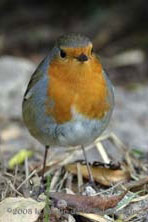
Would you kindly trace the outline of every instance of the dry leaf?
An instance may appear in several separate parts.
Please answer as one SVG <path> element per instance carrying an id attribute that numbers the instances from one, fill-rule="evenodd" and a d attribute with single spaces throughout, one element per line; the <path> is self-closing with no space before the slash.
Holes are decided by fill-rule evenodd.
<path id="1" fill-rule="evenodd" d="M 78 215 L 79 215 L 86 218 L 92 220 L 90 221 L 101 222 L 107 222 L 107 220 L 103 217 L 99 215 L 94 214 L 82 213 L 78 213 Z"/>
<path id="2" fill-rule="evenodd" d="M 104 168 L 96 166 L 90 166 L 91 171 L 93 175 L 95 181 L 106 186 L 109 186 L 113 184 L 118 182 L 125 181 L 129 180 L 130 176 L 129 172 L 119 169 L 115 170 L 107 168 Z M 76 164 L 70 164 L 66 166 L 65 165 L 66 170 L 72 173 L 73 174 L 77 175 L 77 168 Z M 81 173 L 83 177 L 89 179 L 88 172 L 86 165 L 80 165 L 80 167 Z"/>
<path id="3" fill-rule="evenodd" d="M 30 198 L 26 198 L 20 197 L 14 198 L 10 197 L 5 199 L 1 202 L 0 203 L 0 222 L 6 222 L 4 221 L 11 222 L 33 222 L 37 220 L 40 214 L 40 211 L 44 208 L 45 204 L 45 202 L 38 202 Z"/>
<path id="4" fill-rule="evenodd" d="M 75 211 L 82 212 L 86 212 L 90 213 L 94 212 L 98 212 L 99 210 L 103 211 L 116 206 L 119 201 L 124 197 L 127 192 L 127 191 L 119 195 L 107 197 L 99 196 L 89 196 L 73 195 L 64 193 L 52 192 L 49 195 L 49 197 L 56 201 L 56 202 L 60 200 L 65 200 L 67 204 L 67 208 L 77 210 Z"/>

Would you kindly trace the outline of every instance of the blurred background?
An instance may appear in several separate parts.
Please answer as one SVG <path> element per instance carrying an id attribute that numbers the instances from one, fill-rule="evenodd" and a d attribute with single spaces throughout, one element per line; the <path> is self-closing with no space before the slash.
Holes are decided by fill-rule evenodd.
<path id="1" fill-rule="evenodd" d="M 148 147 L 148 89 L 147 85 L 148 75 L 148 4 L 146 0 L 110 0 L 106 1 L 102 0 L 87 0 L 83 1 L 77 0 L 73 1 L 47 0 L 42 1 L 36 0 L 1 0 L 0 3 L 0 148 L 1 156 L 5 155 L 6 160 L 15 152 L 23 148 L 29 148 L 38 149 L 40 146 L 29 134 L 23 124 L 21 113 L 21 106 L 23 95 L 31 75 L 37 65 L 49 51 L 55 40 L 62 34 L 70 32 L 79 32 L 88 36 L 93 41 L 95 50 L 100 55 L 102 62 L 110 77 L 115 87 L 115 98 L 116 104 L 110 128 L 126 144 L 131 148 L 138 148 L 147 151 Z"/>

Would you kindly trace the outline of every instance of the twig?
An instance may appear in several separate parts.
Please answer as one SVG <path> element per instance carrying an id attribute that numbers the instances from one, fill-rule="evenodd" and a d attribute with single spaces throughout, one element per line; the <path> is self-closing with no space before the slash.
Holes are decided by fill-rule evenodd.
<path id="1" fill-rule="evenodd" d="M 15 169 L 15 173 L 14 178 L 13 185 L 15 188 L 15 184 L 17 179 L 18 168 L 18 165 L 16 165 Z"/>
<path id="2" fill-rule="evenodd" d="M 16 190 L 11 181 L 7 179 L 7 182 L 11 189 L 16 193 L 21 196 L 24 196 L 17 190 Z"/>
<path id="3" fill-rule="evenodd" d="M 130 201 L 133 202 L 138 202 L 143 200 L 148 199 L 148 194 L 140 197 L 135 198 L 132 200 Z"/>
<path id="4" fill-rule="evenodd" d="M 126 151 L 128 150 L 125 144 L 113 133 L 112 132 L 108 138 L 112 143 L 116 145 L 117 149 L 118 147 L 122 153 L 128 152 Z"/>
<path id="5" fill-rule="evenodd" d="M 36 173 L 36 170 L 34 170 L 22 183 L 18 186 L 16 190 L 19 190 L 26 182 L 27 181 Z"/>
<path id="6" fill-rule="evenodd" d="M 28 161 L 28 157 L 26 157 L 25 160 L 25 173 L 26 179 L 29 177 L 29 172 Z M 26 186 L 28 187 L 29 183 L 28 185 L 28 180 L 26 180 Z"/>
<path id="7" fill-rule="evenodd" d="M 83 179 L 82 174 L 80 168 L 80 163 L 77 163 L 77 172 L 78 184 L 78 188 L 79 192 L 81 192 L 81 188 L 83 184 Z"/>
<path id="8" fill-rule="evenodd" d="M 110 163 L 110 160 L 102 144 L 100 143 L 102 142 L 96 142 L 96 147 L 102 158 L 105 163 Z"/>
<path id="9" fill-rule="evenodd" d="M 59 186 L 58 191 L 60 191 L 65 181 L 68 176 L 68 172 L 67 171 L 64 175 L 63 179 L 61 181 Z"/>
<path id="10" fill-rule="evenodd" d="M 57 170 L 52 178 L 50 185 L 50 190 L 55 190 L 55 186 L 57 183 L 61 174 L 61 168 Z"/>
<path id="11" fill-rule="evenodd" d="M 67 178 L 66 185 L 66 189 L 71 190 L 72 190 L 72 184 L 73 176 L 70 172 Z"/>

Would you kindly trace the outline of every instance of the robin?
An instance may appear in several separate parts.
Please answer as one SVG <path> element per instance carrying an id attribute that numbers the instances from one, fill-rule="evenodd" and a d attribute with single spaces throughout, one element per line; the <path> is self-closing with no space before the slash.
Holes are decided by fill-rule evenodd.
<path id="1" fill-rule="evenodd" d="M 112 85 L 108 77 L 101 64 L 100 59 L 93 50 L 92 42 L 85 36 L 78 34 L 68 34 L 59 38 L 52 49 L 47 56 L 39 65 L 31 78 L 24 96 L 22 108 L 23 118 L 26 125 L 32 136 L 36 138 L 39 142 L 45 146 L 44 160 L 42 174 L 42 180 L 43 182 L 48 150 L 52 146 L 81 146 L 83 150 L 87 165 L 89 176 L 91 181 L 93 180 L 90 171 L 84 147 L 94 141 L 106 128 L 110 120 L 114 104 L 114 95 Z"/>

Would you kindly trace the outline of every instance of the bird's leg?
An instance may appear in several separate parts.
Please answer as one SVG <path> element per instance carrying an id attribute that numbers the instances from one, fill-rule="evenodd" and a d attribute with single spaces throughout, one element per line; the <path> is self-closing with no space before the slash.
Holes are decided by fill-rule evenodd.
<path id="1" fill-rule="evenodd" d="M 44 178 L 45 180 L 44 176 L 46 165 L 47 156 L 49 148 L 49 146 L 45 146 L 45 149 L 43 162 L 43 166 L 41 174 L 41 182 L 39 188 L 40 189 L 35 189 L 32 194 L 32 196 L 34 196 L 38 198 L 41 193 L 45 192 Z"/>
<path id="2" fill-rule="evenodd" d="M 46 145 L 45 148 L 44 156 L 43 163 L 43 167 L 41 175 L 41 183 L 43 186 L 44 182 L 44 176 L 46 165 L 47 156 L 49 148 L 50 147 Z"/>
<path id="3" fill-rule="evenodd" d="M 81 146 L 83 151 L 83 153 L 87 166 L 88 173 L 89 177 L 89 180 L 91 184 L 94 184 L 94 179 L 91 171 L 90 168 L 87 157 L 86 152 L 84 146 Z"/>

